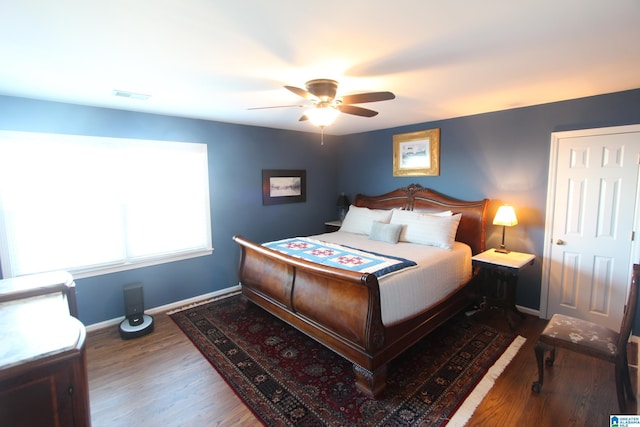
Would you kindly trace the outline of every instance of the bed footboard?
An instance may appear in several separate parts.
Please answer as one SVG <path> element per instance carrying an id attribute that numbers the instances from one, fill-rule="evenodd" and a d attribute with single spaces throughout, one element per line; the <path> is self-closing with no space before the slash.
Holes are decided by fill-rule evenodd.
<path id="1" fill-rule="evenodd" d="M 239 268 L 239 277 L 243 295 L 256 304 L 297 328 L 353 363 L 359 389 L 373 397 L 385 387 L 386 366 L 377 366 L 375 354 L 385 347 L 385 332 L 381 317 L 379 286 L 377 278 L 373 274 L 353 272 L 322 266 L 275 251 L 236 235 L 232 239 L 241 246 L 241 256 Z"/>

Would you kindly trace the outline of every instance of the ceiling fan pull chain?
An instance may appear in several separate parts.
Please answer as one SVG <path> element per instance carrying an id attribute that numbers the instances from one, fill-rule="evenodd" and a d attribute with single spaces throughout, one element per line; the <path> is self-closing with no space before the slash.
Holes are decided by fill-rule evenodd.
<path id="1" fill-rule="evenodd" d="M 324 144 L 324 126 L 320 126 L 321 130 L 321 146 L 325 145 Z"/>

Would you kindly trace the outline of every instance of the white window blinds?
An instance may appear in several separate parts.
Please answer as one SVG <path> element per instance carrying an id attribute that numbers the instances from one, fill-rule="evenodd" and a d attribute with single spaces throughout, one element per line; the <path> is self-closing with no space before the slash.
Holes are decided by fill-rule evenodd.
<path id="1" fill-rule="evenodd" d="M 4 278 L 59 269 L 69 270 L 77 278 L 209 254 L 212 252 L 207 161 L 207 148 L 205 144 L 14 132 L 0 132 L 0 257 Z"/>

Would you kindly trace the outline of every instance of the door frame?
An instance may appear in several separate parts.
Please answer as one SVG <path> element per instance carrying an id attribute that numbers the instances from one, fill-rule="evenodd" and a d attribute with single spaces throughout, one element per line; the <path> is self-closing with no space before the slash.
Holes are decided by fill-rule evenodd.
<path id="1" fill-rule="evenodd" d="M 576 137 L 581 137 L 608 134 L 631 133 L 636 133 L 640 136 L 640 124 L 635 125 L 629 125 L 586 129 L 567 131 L 552 132 L 550 140 L 549 172 L 548 177 L 545 223 L 542 267 L 539 318 L 549 319 L 552 316 L 548 313 L 551 264 L 550 257 L 553 240 L 553 222 L 555 206 L 556 182 L 558 154 L 561 139 Z M 638 185 L 636 197 L 635 208 L 634 229 L 637 235 L 639 230 L 640 220 L 638 217 L 640 197 L 640 185 Z M 640 245 L 639 245 L 637 236 L 632 240 L 631 251 L 634 259 L 638 259 Z M 630 280 L 632 268 L 629 268 L 628 282 Z"/>

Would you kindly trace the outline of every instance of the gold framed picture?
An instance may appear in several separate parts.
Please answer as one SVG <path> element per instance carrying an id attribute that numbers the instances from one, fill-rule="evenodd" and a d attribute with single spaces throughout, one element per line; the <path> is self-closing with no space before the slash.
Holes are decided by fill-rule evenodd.
<path id="1" fill-rule="evenodd" d="M 440 128 L 393 135 L 393 176 L 439 176 L 440 138 Z"/>

